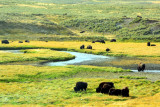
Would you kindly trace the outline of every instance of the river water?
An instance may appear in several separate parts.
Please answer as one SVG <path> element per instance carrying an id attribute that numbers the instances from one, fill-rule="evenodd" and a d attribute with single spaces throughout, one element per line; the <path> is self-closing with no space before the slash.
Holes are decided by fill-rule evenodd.
<path id="1" fill-rule="evenodd" d="M 26 65 L 30 65 L 43 66 L 57 66 L 74 65 L 85 65 L 102 66 L 104 67 L 109 66 L 116 67 L 120 67 L 124 69 L 130 69 L 135 72 L 139 72 L 137 70 L 137 64 L 133 64 L 128 66 L 122 65 L 118 65 L 112 64 L 112 61 L 119 61 L 123 59 L 123 60 L 126 59 L 126 61 L 131 60 L 133 60 L 133 58 L 121 57 L 115 57 L 99 55 L 96 55 L 84 53 L 74 52 L 67 51 L 63 51 L 61 52 L 66 52 L 76 56 L 76 58 L 71 60 L 66 61 L 50 62 L 46 61 L 48 62 L 36 62 L 36 64 L 30 63 L 25 64 L 27 63 L 24 64 Z M 158 64 L 146 64 L 146 68 L 145 72 L 160 72 L 160 65 Z M 24 53 L 17 50 L 2 50 L 5 51 L 13 53 Z"/>

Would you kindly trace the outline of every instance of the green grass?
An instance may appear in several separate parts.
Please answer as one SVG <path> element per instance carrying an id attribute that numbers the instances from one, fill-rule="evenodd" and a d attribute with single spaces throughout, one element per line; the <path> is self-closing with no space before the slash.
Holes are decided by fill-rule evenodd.
<path id="1" fill-rule="evenodd" d="M 21 51 L 26 53 L 21 54 L 23 53 L 9 53 L 1 51 L 0 54 L 0 63 L 6 63 L 17 62 L 32 61 L 37 61 L 41 60 L 50 61 L 63 61 L 71 59 L 73 59 L 76 57 L 72 55 L 64 52 L 60 52 L 47 49 L 29 49 L 25 50 L 21 50 Z"/>
<path id="2" fill-rule="evenodd" d="M 147 79 L 147 77 L 143 77 L 133 76 L 121 76 L 118 78 L 122 78 L 131 79 Z"/>
<path id="3" fill-rule="evenodd" d="M 110 104 L 114 102 L 120 101 L 124 101 L 129 100 L 135 98 L 143 97 L 147 96 L 151 96 L 159 92 L 159 84 L 156 82 L 154 83 L 150 81 L 146 80 L 140 80 L 120 79 L 116 79 L 94 78 L 80 78 L 74 77 L 75 74 L 81 72 L 94 72 L 95 75 L 100 73 L 103 72 L 112 72 L 116 73 L 123 72 L 128 72 L 127 70 L 123 70 L 119 68 L 107 67 L 82 66 L 75 66 L 53 67 L 41 67 L 18 65 L 2 65 L 0 71 L 1 72 L 0 77 L 1 82 L 0 83 L 0 97 L 1 101 L 0 104 L 3 105 L 7 104 L 12 105 L 20 105 L 25 104 L 29 106 L 30 104 L 43 105 L 48 105 L 65 106 L 70 105 L 74 106 L 89 104 L 97 103 L 98 102 L 104 104 Z M 106 94 L 96 93 L 95 90 L 98 86 L 100 82 L 104 82 L 103 81 L 113 82 L 114 83 L 116 88 L 120 88 L 121 89 L 127 86 L 129 87 L 130 91 L 130 97 L 126 98 L 119 96 L 110 96 Z M 79 92 L 75 93 L 73 89 L 73 88 L 78 81 L 83 81 L 88 83 L 88 87 L 86 92 Z"/>
<path id="4" fill-rule="evenodd" d="M 150 1 L 138 0 L 134 1 L 130 0 L 110 1 L 102 0 L 104 1 L 98 0 L 86 0 L 88 1 L 80 0 L 79 1 L 73 0 L 68 1 L 60 0 L 62 1 L 54 0 L 55 1 L 49 0 L 46 1 L 42 0 L 41 1 L 35 0 L 23 1 L 17 0 L 8 1 L 0 0 L 1 7 L 0 12 L 1 12 L 0 21 L 0 39 L 21 40 L 27 39 L 34 40 L 59 40 L 63 41 L 68 40 L 91 40 L 96 40 L 97 34 L 98 36 L 108 40 L 109 36 L 107 35 L 113 35 L 117 38 L 123 41 L 135 39 L 133 41 L 141 39 L 144 40 L 151 40 L 156 41 L 160 37 L 159 18 L 159 5 L 156 0 Z M 87 33 L 82 34 L 78 33 L 84 29 Z M 136 15 L 142 16 L 142 19 L 138 19 Z"/>

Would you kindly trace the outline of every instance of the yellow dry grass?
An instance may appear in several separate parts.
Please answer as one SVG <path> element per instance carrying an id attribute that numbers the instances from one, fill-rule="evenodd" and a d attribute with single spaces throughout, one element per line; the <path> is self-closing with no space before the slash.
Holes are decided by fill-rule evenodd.
<path id="1" fill-rule="evenodd" d="M 42 8 L 47 9 L 47 8 L 43 6 L 31 5 L 21 4 L 17 4 L 17 6 L 25 7 L 38 8 Z"/>
<path id="2" fill-rule="evenodd" d="M 160 4 L 160 1 L 147 1 L 155 4 Z"/>
<path id="3" fill-rule="evenodd" d="M 54 41 L 50 42 L 38 41 L 30 41 L 32 42 L 28 44 L 28 43 L 19 44 L 18 42 L 14 42 L 7 45 L 3 44 L 0 45 L 0 47 L 24 47 L 28 46 L 33 47 L 37 47 L 54 48 L 61 48 L 74 49 L 78 50 L 83 43 L 85 46 L 90 45 L 92 45 L 93 49 L 91 50 L 85 49 L 85 51 L 92 51 L 94 53 L 102 52 L 106 52 L 105 49 L 110 47 L 111 51 L 110 55 L 122 55 L 135 56 L 139 56 L 152 57 L 150 56 L 159 57 L 160 55 L 160 43 L 156 43 L 155 42 L 156 46 L 147 46 L 147 44 L 145 43 L 138 43 L 126 42 L 128 43 L 117 42 L 111 43 L 113 42 L 106 42 L 106 44 L 97 43 L 85 42 L 77 42 L 79 41 L 70 42 L 64 41 L 66 42 L 58 42 Z"/>
<path id="4" fill-rule="evenodd" d="M 160 107 L 160 93 L 159 93 L 155 95 L 154 96 L 141 98 L 130 100 L 123 102 L 117 102 L 106 106 L 109 107 Z"/>

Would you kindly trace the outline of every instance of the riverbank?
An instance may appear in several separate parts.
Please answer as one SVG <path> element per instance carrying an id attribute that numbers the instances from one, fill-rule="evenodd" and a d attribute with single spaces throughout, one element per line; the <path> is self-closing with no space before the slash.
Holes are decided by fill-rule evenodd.
<path id="1" fill-rule="evenodd" d="M 131 69 L 135 70 L 137 68 L 137 64 L 141 62 L 145 63 L 147 65 L 146 68 L 148 70 L 159 70 L 160 68 L 160 43 L 156 43 L 155 42 L 156 46 L 147 46 L 146 43 L 142 43 L 124 42 L 126 43 L 118 42 L 106 42 L 106 44 L 97 43 L 85 42 L 65 42 L 47 41 L 49 42 L 41 41 L 32 41 L 29 43 L 18 43 L 18 41 L 15 41 L 9 44 L 0 44 L 0 49 L 27 49 L 44 48 L 58 50 L 62 50 L 75 51 L 83 53 L 87 53 L 99 55 L 110 56 L 119 56 L 114 59 L 114 58 L 110 61 L 103 61 L 98 64 L 93 61 L 92 62 L 88 62 L 82 63 L 88 65 L 86 64 L 97 66 L 108 66 L 121 67 L 125 69 Z M 92 50 L 88 49 L 80 49 L 80 47 L 83 43 L 85 46 L 92 45 L 93 49 Z M 110 52 L 106 52 L 105 50 L 106 48 L 110 48 L 111 50 Z"/>

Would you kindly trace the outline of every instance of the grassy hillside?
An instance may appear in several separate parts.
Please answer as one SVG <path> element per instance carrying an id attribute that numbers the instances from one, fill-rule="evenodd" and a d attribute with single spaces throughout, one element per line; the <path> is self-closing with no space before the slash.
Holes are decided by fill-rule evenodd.
<path id="1" fill-rule="evenodd" d="M 142 0 L 118 0 L 120 1 L 114 0 L 66 0 L 26 0 L 28 1 L 22 0 L 14 0 L 10 1 L 0 0 L 0 13 L 1 11 L 0 20 L 0 39 L 21 39 L 44 40 L 86 40 L 90 38 L 93 39 L 97 39 L 97 37 L 102 37 L 102 39 L 109 39 L 111 34 L 113 36 L 110 38 L 129 39 L 127 38 L 134 39 L 140 38 L 149 40 L 151 39 L 160 38 L 160 15 L 157 13 L 160 13 L 160 2 L 156 1 Z M 83 30 L 87 31 L 84 34 L 78 33 Z M 137 18 L 137 16 L 142 16 L 142 18 Z"/>

